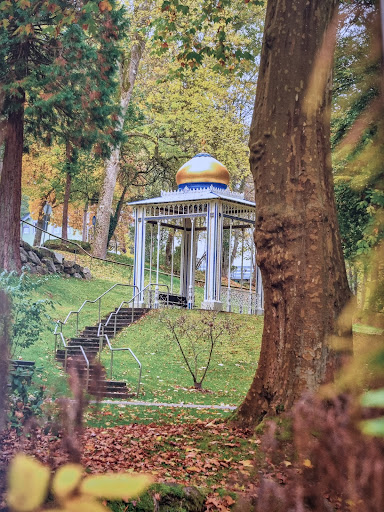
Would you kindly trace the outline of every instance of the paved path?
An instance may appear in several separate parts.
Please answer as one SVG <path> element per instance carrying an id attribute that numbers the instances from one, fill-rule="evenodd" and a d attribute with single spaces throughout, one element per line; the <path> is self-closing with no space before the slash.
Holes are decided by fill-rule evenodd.
<path id="1" fill-rule="evenodd" d="M 98 401 L 93 401 L 90 403 L 109 404 L 113 405 L 136 406 L 159 407 L 185 408 L 200 409 L 207 409 L 230 410 L 235 410 L 238 408 L 236 406 L 224 405 L 212 405 L 196 404 L 174 403 L 143 402 L 139 401 L 129 401 L 107 400 Z"/>

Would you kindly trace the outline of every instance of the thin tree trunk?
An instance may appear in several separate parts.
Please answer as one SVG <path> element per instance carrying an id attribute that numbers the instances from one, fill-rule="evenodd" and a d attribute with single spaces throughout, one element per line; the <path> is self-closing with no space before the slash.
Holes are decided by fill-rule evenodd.
<path id="1" fill-rule="evenodd" d="M 92 251 L 94 256 L 102 258 L 106 257 L 113 196 L 116 184 L 119 168 L 121 145 L 119 144 L 112 152 L 105 164 L 105 175 L 96 216 L 97 220 L 95 238 Z M 120 82 L 121 84 L 121 97 L 120 101 L 121 113 L 118 123 L 118 129 L 122 131 L 126 113 L 130 102 L 141 58 L 143 54 L 145 46 L 145 40 L 140 33 L 136 33 L 129 60 L 127 64 L 121 66 Z"/>
<path id="2" fill-rule="evenodd" d="M 38 216 L 36 227 L 41 229 L 35 229 L 35 233 L 33 245 L 36 246 L 41 246 L 42 232 L 43 231 L 39 230 L 44 228 L 44 215 L 45 217 L 44 210 L 43 210 L 46 203 L 46 198 L 42 199 L 39 205 Z"/>
<path id="3" fill-rule="evenodd" d="M 68 214 L 69 202 L 71 190 L 72 179 L 72 175 L 69 171 L 66 176 L 66 181 L 64 197 L 63 205 L 62 224 L 62 238 L 68 239 Z M 66 144 L 66 157 L 67 163 L 71 163 L 73 156 L 71 143 L 68 141 Z"/>
<path id="4" fill-rule="evenodd" d="M 126 194 L 128 189 L 128 185 L 126 185 L 123 190 L 117 205 L 116 208 L 115 212 L 110 222 L 110 227 L 108 237 L 108 245 L 114 234 L 120 217 Z"/>
<path id="5" fill-rule="evenodd" d="M 304 391 L 317 389 L 321 383 L 332 378 L 342 359 L 332 346 L 333 342 L 343 343 L 347 352 L 352 348 L 351 318 L 344 318 L 344 325 L 338 324 L 337 319 L 350 298 L 339 234 L 334 197 L 330 151 L 330 90 L 333 48 L 324 48 L 335 40 L 337 0 L 291 0 L 287 2 L 279 0 L 268 3 L 255 106 L 250 137 L 250 162 L 255 184 L 257 210 L 255 236 L 257 251 L 257 263 L 261 269 L 265 296 L 265 314 L 261 353 L 258 368 L 249 392 L 237 412 L 237 421 L 244 426 L 253 426 L 265 416 L 289 409 Z"/>
<path id="6" fill-rule="evenodd" d="M 5 146 L 0 184 L 0 231 L 1 235 L 0 254 L 0 268 L 10 271 L 13 270 L 20 271 L 21 267 L 20 252 L 20 223 L 21 189 L 22 161 L 24 133 L 24 106 L 25 96 L 24 91 L 19 91 L 20 96 L 14 100 L 14 109 L 9 114 L 5 134 Z"/>
<path id="7" fill-rule="evenodd" d="M 168 234 L 165 251 L 165 263 L 167 267 L 171 267 L 172 254 L 172 250 L 174 235 L 174 231 L 175 230 L 171 229 Z"/>
<path id="8" fill-rule="evenodd" d="M 67 239 L 68 239 L 68 212 L 70 195 L 71 189 L 72 177 L 71 173 L 67 173 L 66 178 L 66 182 L 64 198 L 63 206 L 62 225 L 62 238 Z"/>
<path id="9" fill-rule="evenodd" d="M 87 237 L 88 231 L 87 226 L 88 228 L 88 198 L 85 203 L 83 214 L 83 221 L 82 236 L 82 240 L 83 242 L 87 242 Z"/>

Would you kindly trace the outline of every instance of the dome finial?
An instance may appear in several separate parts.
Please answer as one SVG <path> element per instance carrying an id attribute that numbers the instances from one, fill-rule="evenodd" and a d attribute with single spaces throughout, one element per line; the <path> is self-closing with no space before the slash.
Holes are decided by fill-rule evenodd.
<path id="1" fill-rule="evenodd" d="M 176 175 L 176 181 L 180 189 L 188 186 L 188 188 L 205 188 L 212 185 L 218 188 L 226 189 L 229 183 L 230 178 L 229 173 L 225 166 L 209 154 L 203 152 L 197 154 L 180 168 Z"/>

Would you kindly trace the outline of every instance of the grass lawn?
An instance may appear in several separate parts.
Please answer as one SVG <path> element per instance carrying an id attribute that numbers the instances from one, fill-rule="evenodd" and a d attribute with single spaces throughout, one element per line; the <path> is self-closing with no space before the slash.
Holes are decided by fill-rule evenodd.
<path id="1" fill-rule="evenodd" d="M 233 334 L 225 333 L 220 343 L 216 346 L 206 378 L 203 383 L 203 387 L 208 392 L 202 392 L 191 389 L 193 382 L 175 342 L 161 319 L 164 314 L 177 318 L 182 313 L 178 310 L 157 311 L 152 310 L 134 325 L 123 331 L 112 343 L 117 347 L 130 347 L 143 365 L 141 399 L 146 401 L 195 403 L 200 404 L 218 404 L 238 405 L 248 390 L 255 372 L 259 354 L 262 324 L 262 318 L 248 315 L 229 314 L 231 320 L 239 329 Z M 115 353 L 113 378 L 128 380 L 130 385 L 134 386 L 136 375 L 136 363 L 128 352 Z M 106 368 L 110 367 L 109 351 L 104 350 L 102 360 Z M 190 311 L 186 314 L 195 316 L 198 323 L 200 316 L 200 311 Z M 199 360 L 201 367 L 205 367 L 207 354 Z M 218 317 L 228 317 L 228 313 L 219 313 Z"/>
<path id="2" fill-rule="evenodd" d="M 235 335 L 225 335 L 216 348 L 203 387 L 208 391 L 203 393 L 190 389 L 193 383 L 177 346 L 161 321 L 161 311 L 152 311 L 136 323 L 123 331 L 112 343 L 117 347 L 130 347 L 141 362 L 143 367 L 140 400 L 152 402 L 238 405 L 245 395 L 254 375 L 259 354 L 263 318 L 245 315 L 229 314 L 231 321 L 238 326 Z M 90 281 L 63 278 L 56 276 L 41 277 L 42 283 L 34 292 L 36 299 L 50 299 L 55 306 L 49 312 L 53 320 L 45 325 L 38 342 L 17 355 L 23 359 L 37 361 L 36 384 L 44 384 L 47 389 L 47 395 L 52 398 L 68 394 L 67 379 L 62 366 L 54 361 L 54 320 L 64 320 L 69 311 L 78 309 L 85 299 L 93 300 L 118 281 L 127 282 L 125 274 L 116 281 L 111 272 L 93 268 L 94 278 Z M 224 418 L 231 413 L 227 410 L 151 408 L 101 405 L 90 407 L 87 417 L 88 424 L 98 425 L 121 424 L 127 421 L 148 423 L 152 421 L 168 421 L 184 422 L 199 418 Z M 126 381 L 135 390 L 138 377 L 137 363 L 128 352 L 119 352 L 115 354 L 113 379 Z M 132 290 L 118 287 L 103 298 L 101 305 L 101 316 L 111 311 L 123 300 L 132 296 Z M 95 325 L 98 321 L 98 304 L 86 304 L 79 317 L 79 329 L 87 325 Z M 74 336 L 76 328 L 76 315 L 72 316 L 63 330 L 65 337 Z M 108 373 L 110 366 L 110 352 L 105 349 L 101 356 Z M 167 314 L 176 317 L 181 314 L 181 310 L 167 310 Z M 187 314 L 199 317 L 199 311 L 192 311 Z M 228 313 L 222 313 L 218 316 L 228 317 Z M 200 366 L 206 366 L 203 358 Z M 202 294 L 202 288 L 196 295 Z"/>

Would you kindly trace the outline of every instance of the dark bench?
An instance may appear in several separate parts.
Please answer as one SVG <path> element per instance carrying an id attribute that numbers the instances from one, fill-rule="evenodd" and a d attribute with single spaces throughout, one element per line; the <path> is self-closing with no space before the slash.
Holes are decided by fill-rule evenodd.
<path id="1" fill-rule="evenodd" d="M 24 377 L 30 385 L 30 383 L 35 370 L 35 361 L 13 360 L 9 360 L 9 372 Z"/>
<path id="2" fill-rule="evenodd" d="M 167 303 L 167 295 L 168 297 L 168 304 L 171 306 L 175 306 L 183 308 L 187 308 L 187 301 L 186 297 L 180 295 L 174 294 L 169 294 L 169 296 L 165 293 L 159 293 L 159 301 L 165 303 Z"/>

